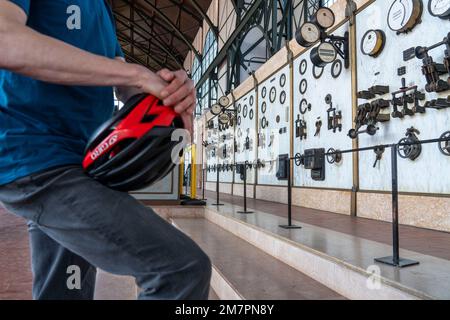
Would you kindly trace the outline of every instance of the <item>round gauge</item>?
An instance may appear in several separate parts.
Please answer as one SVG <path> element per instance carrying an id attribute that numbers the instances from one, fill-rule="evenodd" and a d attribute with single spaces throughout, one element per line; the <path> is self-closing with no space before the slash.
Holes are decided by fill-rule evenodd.
<path id="1" fill-rule="evenodd" d="M 371 56 L 374 57 L 378 56 L 380 54 L 384 47 L 385 41 L 385 35 L 383 31 L 381 30 L 368 30 L 364 35 L 361 41 L 361 52 L 365 55 Z"/>
<path id="2" fill-rule="evenodd" d="M 242 112 L 243 117 L 246 118 L 248 114 L 248 109 L 247 105 L 244 105 Z"/>
<path id="3" fill-rule="evenodd" d="M 275 102 L 277 93 L 276 90 L 276 88 L 274 87 L 272 87 L 269 94 L 269 99 L 271 103 Z"/>
<path id="4" fill-rule="evenodd" d="M 306 73 L 307 69 L 307 60 L 305 59 L 303 59 L 300 63 L 299 69 L 300 75 L 304 75 Z"/>
<path id="5" fill-rule="evenodd" d="M 241 112 L 242 107 L 241 104 L 238 104 L 237 111 L 238 113 L 242 113 Z"/>
<path id="6" fill-rule="evenodd" d="M 261 112 L 264 114 L 266 112 L 267 106 L 266 102 L 263 102 L 261 106 Z"/>
<path id="7" fill-rule="evenodd" d="M 302 79 L 300 83 L 299 88 L 301 94 L 305 94 L 307 90 L 307 85 L 308 87 L 307 81 L 306 79 Z"/>
<path id="8" fill-rule="evenodd" d="M 330 8 L 324 7 L 318 9 L 315 15 L 314 19 L 317 24 L 324 29 L 327 29 L 333 26 L 335 22 L 335 16 L 333 12 Z"/>
<path id="9" fill-rule="evenodd" d="M 281 118 L 278 114 L 276 117 L 276 123 L 280 123 L 281 119 Z"/>
<path id="10" fill-rule="evenodd" d="M 450 0 L 429 0 L 428 7 L 429 13 L 433 16 L 438 17 L 444 19 L 450 18 Z"/>
<path id="11" fill-rule="evenodd" d="M 215 104 L 211 106 L 211 113 L 216 116 L 220 114 L 222 112 L 222 108 L 219 104 Z"/>
<path id="12" fill-rule="evenodd" d="M 229 123 L 230 119 L 229 115 L 226 113 L 222 113 L 224 114 L 221 114 L 218 118 L 219 123 L 223 125 L 227 125 Z"/>
<path id="13" fill-rule="evenodd" d="M 230 101 L 230 99 L 226 96 L 222 96 L 219 100 L 219 104 L 223 107 L 227 107 L 229 105 Z"/>
<path id="14" fill-rule="evenodd" d="M 286 75 L 284 74 L 282 74 L 280 78 L 280 82 L 279 82 L 281 87 L 284 87 L 286 83 Z"/>
<path id="15" fill-rule="evenodd" d="M 238 116 L 237 121 L 237 125 L 240 126 L 241 124 L 241 116 Z"/>
<path id="16" fill-rule="evenodd" d="M 253 106 L 254 102 L 254 97 L 252 96 L 250 96 L 249 101 L 249 105 L 252 106 Z"/>
<path id="17" fill-rule="evenodd" d="M 252 120 L 253 120 L 254 116 L 254 112 L 252 108 L 249 112 L 249 119 Z"/>
<path id="18" fill-rule="evenodd" d="M 387 22 L 390 29 L 397 32 L 397 34 L 407 32 L 413 29 L 415 25 L 419 24 L 423 9 L 422 0 L 395 0 L 391 5 L 388 14 Z"/>
<path id="19" fill-rule="evenodd" d="M 301 114 L 306 114 L 306 112 L 311 110 L 311 104 L 308 103 L 306 99 L 302 99 L 299 106 L 299 110 Z"/>
<path id="20" fill-rule="evenodd" d="M 321 32 L 319 28 L 316 24 L 310 22 L 306 22 L 297 30 L 296 35 L 296 40 L 298 44 L 304 47 L 310 47 L 311 45 L 319 40 L 321 35 Z"/>
<path id="21" fill-rule="evenodd" d="M 323 67 L 328 64 L 332 62 L 336 59 L 337 55 L 337 51 L 336 50 L 332 44 L 328 42 L 324 42 L 320 44 L 320 45 L 313 49 L 311 51 L 310 57 L 313 64 L 318 67 Z"/>
<path id="22" fill-rule="evenodd" d="M 331 74 L 333 78 L 338 78 L 340 75 L 342 71 L 343 67 L 342 61 L 338 59 L 334 61 L 331 67 Z"/>
<path id="23" fill-rule="evenodd" d="M 323 67 L 318 67 L 314 65 L 312 70 L 313 76 L 315 79 L 319 79 L 323 75 L 324 69 Z"/>
<path id="24" fill-rule="evenodd" d="M 263 87 L 261 93 L 262 98 L 265 98 L 267 93 L 267 88 L 265 87 Z"/>
<path id="25" fill-rule="evenodd" d="M 282 91 L 280 95 L 280 103 L 283 104 L 286 102 L 286 92 L 284 91 Z"/>

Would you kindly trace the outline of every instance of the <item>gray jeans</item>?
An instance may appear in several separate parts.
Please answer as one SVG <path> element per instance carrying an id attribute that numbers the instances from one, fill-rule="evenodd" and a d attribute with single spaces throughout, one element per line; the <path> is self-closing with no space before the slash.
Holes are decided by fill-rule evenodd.
<path id="1" fill-rule="evenodd" d="M 33 299 L 93 299 L 96 271 L 97 267 L 114 274 L 134 276 L 141 291 L 139 299 L 191 299 L 202 300 L 208 298 L 211 267 L 209 258 L 191 239 L 164 220 L 149 208 L 144 206 L 128 194 L 115 191 L 105 187 L 85 175 L 79 166 L 65 166 L 29 176 L 4 186 L 0 186 L 0 200 L 9 211 L 28 220 L 33 274 Z M 80 289 L 69 285 L 72 272 L 76 268 L 80 272 Z"/>

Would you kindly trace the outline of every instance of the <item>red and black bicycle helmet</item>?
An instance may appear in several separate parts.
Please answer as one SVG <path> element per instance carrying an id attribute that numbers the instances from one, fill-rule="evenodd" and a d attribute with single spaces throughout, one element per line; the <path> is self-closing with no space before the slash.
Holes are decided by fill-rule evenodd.
<path id="1" fill-rule="evenodd" d="M 177 129 L 182 128 L 182 121 L 172 108 L 163 105 L 159 99 L 150 95 L 141 94 L 131 98 L 118 112 L 114 117 L 102 125 L 93 135 L 87 145 L 83 166 L 86 173 L 103 184 L 113 189 L 121 191 L 133 191 L 142 189 L 149 186 L 162 179 L 174 169 L 175 164 L 171 157 L 175 147 L 180 149 L 180 157 L 182 153 L 182 147 L 178 145 L 183 141 L 172 141 L 172 134 Z"/>

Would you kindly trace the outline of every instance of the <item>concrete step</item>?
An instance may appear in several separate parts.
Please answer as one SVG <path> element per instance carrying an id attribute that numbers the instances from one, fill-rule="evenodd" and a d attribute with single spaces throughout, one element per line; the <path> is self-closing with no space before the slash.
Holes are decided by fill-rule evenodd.
<path id="1" fill-rule="evenodd" d="M 215 224 L 204 219 L 172 218 L 172 223 L 191 237 L 210 256 L 213 266 L 213 275 L 211 285 L 219 298 L 224 300 L 259 299 L 289 300 L 318 299 L 343 299 L 342 296 L 302 273 L 289 266 Z"/>
<path id="2" fill-rule="evenodd" d="M 420 265 L 401 269 L 381 264 L 375 263 L 373 258 L 392 255 L 392 247 L 387 245 L 327 229 L 294 221 L 296 225 L 301 225 L 303 229 L 286 230 L 278 226 L 286 223 L 285 218 L 257 211 L 251 215 L 244 215 L 237 213 L 242 207 L 226 204 L 221 207 L 208 205 L 204 212 L 205 219 L 251 244 L 271 256 L 345 297 L 351 299 L 450 299 L 450 261 L 406 250 L 400 251 L 402 257 L 420 261 Z"/>

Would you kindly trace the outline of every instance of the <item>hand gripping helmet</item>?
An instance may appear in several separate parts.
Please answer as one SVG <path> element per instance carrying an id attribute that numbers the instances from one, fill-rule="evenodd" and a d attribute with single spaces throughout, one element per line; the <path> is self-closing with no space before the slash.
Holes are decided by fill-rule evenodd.
<path id="1" fill-rule="evenodd" d="M 132 97 L 114 117 L 105 123 L 94 133 L 87 146 L 83 163 L 83 168 L 87 174 L 101 183 L 113 189 L 121 191 L 133 191 L 142 189 L 151 185 L 162 179 L 174 169 L 175 164 L 171 157 L 174 152 L 176 156 L 182 156 L 182 141 L 172 141 L 172 133 L 177 129 L 182 127 L 181 118 L 170 108 L 162 105 L 161 101 L 150 95 L 143 94 Z"/>

